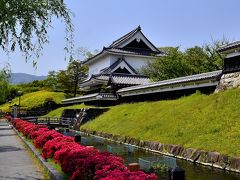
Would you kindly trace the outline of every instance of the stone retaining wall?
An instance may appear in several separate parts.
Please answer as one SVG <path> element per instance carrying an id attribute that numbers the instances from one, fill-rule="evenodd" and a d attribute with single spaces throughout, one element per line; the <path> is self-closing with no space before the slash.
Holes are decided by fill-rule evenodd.
<path id="1" fill-rule="evenodd" d="M 190 148 L 186 148 L 178 145 L 164 144 L 158 142 L 150 141 L 145 141 L 125 136 L 115 135 L 102 132 L 90 131 L 91 130 L 81 129 L 81 132 L 102 137 L 121 143 L 125 143 L 129 144 L 134 145 L 140 148 L 163 154 L 181 159 L 184 159 L 192 162 L 214 167 L 222 169 L 236 172 L 240 173 L 240 158 L 238 157 L 232 157 L 225 155 L 223 155 L 217 152 L 207 152 L 207 151 Z"/>
<path id="2" fill-rule="evenodd" d="M 240 72 L 235 72 L 233 73 L 223 74 L 217 87 L 216 88 L 215 92 L 223 91 L 224 90 L 234 88 L 240 87 Z"/>

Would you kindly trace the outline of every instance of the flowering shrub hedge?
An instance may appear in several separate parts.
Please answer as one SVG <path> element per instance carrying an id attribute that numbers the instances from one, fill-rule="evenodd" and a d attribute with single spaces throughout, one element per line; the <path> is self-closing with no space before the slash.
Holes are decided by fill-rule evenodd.
<path id="1" fill-rule="evenodd" d="M 83 146 L 75 142 L 73 138 L 65 136 L 59 133 L 54 130 L 50 130 L 44 125 L 36 125 L 20 119 L 15 119 L 13 122 L 14 127 L 19 131 L 23 133 L 26 137 L 31 138 L 36 148 L 42 148 L 42 155 L 44 159 L 52 158 L 55 162 L 60 164 L 63 171 L 71 176 L 71 180 L 81 180 L 90 179 L 99 180 L 97 179 L 106 180 L 158 180 L 157 176 L 154 174 L 147 174 L 141 171 L 131 172 L 124 166 L 124 162 L 122 158 L 111 154 L 106 152 L 101 152 L 91 146 Z"/>
<path id="2" fill-rule="evenodd" d="M 9 122 L 11 120 L 11 116 L 9 115 L 6 115 L 4 116 L 6 120 L 7 119 Z"/>

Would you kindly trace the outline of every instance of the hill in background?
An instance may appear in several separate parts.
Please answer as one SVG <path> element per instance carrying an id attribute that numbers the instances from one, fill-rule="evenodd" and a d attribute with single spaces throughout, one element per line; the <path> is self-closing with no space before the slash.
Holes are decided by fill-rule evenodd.
<path id="1" fill-rule="evenodd" d="M 33 82 L 31 81 L 38 80 L 43 80 L 47 78 L 47 76 L 40 76 L 32 75 L 24 73 L 12 73 L 11 76 L 10 82 L 13 84 L 26 83 Z"/>

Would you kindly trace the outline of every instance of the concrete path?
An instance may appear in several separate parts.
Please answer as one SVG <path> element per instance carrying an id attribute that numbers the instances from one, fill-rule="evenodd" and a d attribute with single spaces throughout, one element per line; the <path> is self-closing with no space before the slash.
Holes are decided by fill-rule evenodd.
<path id="1" fill-rule="evenodd" d="M 0 119 L 0 180 L 28 180 L 44 179 L 44 175 L 34 163 L 32 158 L 30 156 L 29 152 L 27 152 L 21 141 L 14 131 L 11 129 L 5 121 Z"/>

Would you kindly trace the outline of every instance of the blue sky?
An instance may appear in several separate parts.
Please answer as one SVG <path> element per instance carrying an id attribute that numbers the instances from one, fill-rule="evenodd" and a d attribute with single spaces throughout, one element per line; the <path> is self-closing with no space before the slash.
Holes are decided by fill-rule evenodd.
<path id="1" fill-rule="evenodd" d="M 119 1 L 109 0 L 65 0 L 65 2 L 74 13 L 73 22 L 75 29 L 75 48 L 81 47 L 85 47 L 92 51 L 96 49 L 101 50 L 103 46 L 108 46 L 113 41 L 140 25 L 145 34 L 157 47 L 168 46 L 179 46 L 183 49 L 197 45 L 202 45 L 209 42 L 213 39 L 218 40 L 224 37 L 230 40 L 240 40 L 240 14 L 239 10 L 240 4 L 240 0 L 148 0 L 123 0 Z M 54 28 L 49 30 L 50 43 L 44 47 L 43 55 L 38 60 L 38 64 L 37 69 L 33 68 L 31 62 L 25 63 L 24 59 L 19 52 L 13 53 L 8 57 L 0 50 L 0 65 L 7 62 L 11 65 L 12 72 L 23 72 L 38 75 L 47 75 L 48 71 L 53 70 L 65 69 L 68 63 L 64 58 L 64 53 L 63 48 L 65 47 L 64 34 L 64 24 L 59 20 L 55 20 L 53 24 Z"/>

